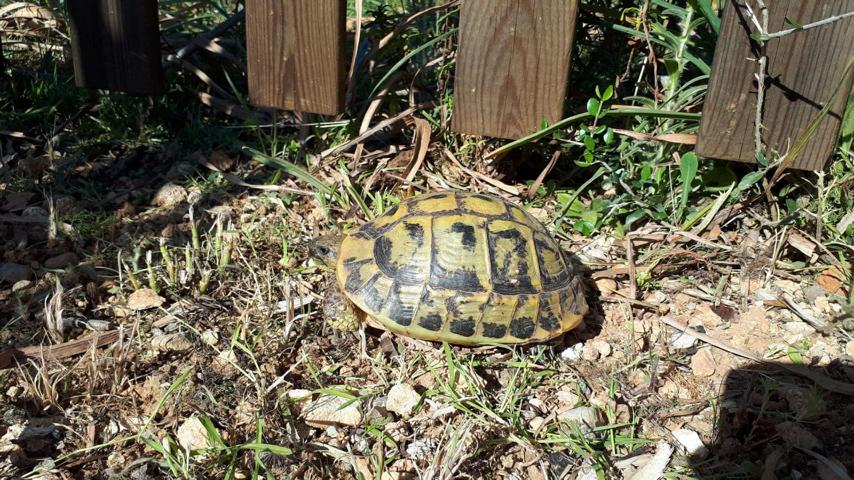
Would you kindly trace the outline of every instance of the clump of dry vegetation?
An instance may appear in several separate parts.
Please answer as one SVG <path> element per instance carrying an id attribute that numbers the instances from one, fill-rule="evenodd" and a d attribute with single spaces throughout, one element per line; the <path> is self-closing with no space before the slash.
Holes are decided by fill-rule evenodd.
<path id="1" fill-rule="evenodd" d="M 604 108 L 618 99 L 648 109 L 643 115 L 566 124 L 547 138 L 515 144 L 509 156 L 489 156 L 507 143 L 450 132 L 451 101 L 456 8 L 451 4 L 398 28 L 408 15 L 432 2 L 363 2 L 366 46 L 389 39 L 355 78 L 360 100 L 340 120 L 252 110 L 246 103 L 241 24 L 215 39 L 224 55 L 200 49 L 185 60 L 207 73 L 207 84 L 177 64 L 168 69 L 168 92 L 145 102 L 116 93 L 91 94 L 73 88 L 63 10 L 53 2 L 0 10 L 6 62 L 0 77 L 0 410 L 0 478 L 210 478 L 512 479 L 677 478 L 844 478 L 852 469 L 854 310 L 851 276 L 854 158 L 844 141 L 826 172 L 784 176 L 766 190 L 762 183 L 773 170 L 696 158 L 689 144 L 656 142 L 642 135 L 694 134 L 715 35 L 704 15 L 713 10 L 706 0 L 680 3 L 601 0 L 582 8 L 575 71 L 602 74 L 577 76 L 572 111 L 585 111 L 591 99 Z M 305 241 L 320 234 L 344 230 L 379 215 L 415 192 L 451 188 L 488 192 L 525 206 L 586 266 L 591 310 L 584 327 L 544 346 L 462 348 L 402 338 L 369 328 L 354 334 L 333 333 L 320 313 L 329 273 L 308 259 Z M 231 1 L 163 3 L 165 41 L 177 48 L 230 17 L 236 7 Z M 403 79 L 373 112 L 365 96 L 391 78 Z M 412 107 L 414 112 L 359 140 L 366 111 L 372 126 Z M 677 66 L 669 83 L 652 77 L 657 57 Z M 233 107 L 221 110 L 199 102 L 197 93 L 214 91 Z M 658 118 L 657 110 L 684 114 Z"/>

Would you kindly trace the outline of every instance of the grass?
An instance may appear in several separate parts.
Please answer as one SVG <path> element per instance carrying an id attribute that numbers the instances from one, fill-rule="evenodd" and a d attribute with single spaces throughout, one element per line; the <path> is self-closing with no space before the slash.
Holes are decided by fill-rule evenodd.
<path id="1" fill-rule="evenodd" d="M 221 88 L 212 88 L 182 68 L 169 68 L 165 95 L 149 101 L 118 94 L 75 90 L 69 60 L 60 48 L 49 57 L 3 47 L 8 61 L 0 104 L 0 131 L 21 133 L 37 142 L 0 135 L 0 189 L 74 198 L 74 208 L 58 216 L 76 235 L 50 239 L 33 234 L 26 252 L 12 252 L 1 261 L 38 262 L 51 247 L 75 251 L 102 270 L 107 279 L 71 281 L 59 299 L 66 319 L 102 319 L 131 333 L 108 355 L 87 355 L 74 361 L 35 363 L 0 372 L 0 385 L 23 385 L 25 393 L 7 403 L 61 416 L 70 432 L 97 425 L 95 434 L 67 435 L 61 451 L 50 455 L 71 477 L 109 469 L 174 478 L 331 478 L 413 474 L 421 478 L 477 477 L 477 472 L 558 475 L 562 469 L 589 471 L 598 478 L 620 478 L 619 463 L 650 452 L 674 428 L 668 413 L 695 401 L 702 407 L 692 420 L 714 424 L 726 414 L 704 381 L 690 377 L 692 353 L 668 351 L 666 330 L 652 331 L 654 294 L 665 294 L 668 306 L 691 304 L 675 294 L 685 285 L 733 305 L 746 300 L 734 282 L 747 276 L 749 260 L 735 252 L 750 230 L 762 233 L 756 252 L 773 245 L 770 264 L 807 284 L 834 262 L 844 266 L 843 284 L 852 292 L 850 270 L 854 168 L 847 120 L 838 154 L 824 172 L 785 176 L 765 194 L 780 157 L 771 151 L 764 165 L 744 165 L 699 158 L 688 143 L 645 141 L 644 136 L 696 133 L 719 24 L 714 1 L 594 0 L 582 4 L 566 118 L 511 143 L 451 132 L 458 8 L 440 10 L 401 29 L 357 71 L 352 108 L 338 119 L 277 113 L 268 124 L 237 118 L 199 103 L 198 92 L 214 91 L 235 106 L 249 109 L 244 68 L 228 58 L 200 52 L 188 58 Z M 326 278 L 306 260 L 306 239 L 325 231 L 343 231 L 383 214 L 416 191 L 449 188 L 502 192 L 494 181 L 522 190 L 511 198 L 541 216 L 557 236 L 578 250 L 591 250 L 590 266 L 600 272 L 623 265 L 627 235 L 635 237 L 637 273 L 604 303 L 594 325 L 566 341 L 607 340 L 615 352 L 596 361 L 561 359 L 568 345 L 473 349 L 420 343 L 368 330 L 362 358 L 362 338 L 331 333 L 320 312 Z M 778 446 L 769 418 L 785 418 L 806 429 L 832 409 L 834 396 L 814 388 L 806 393 L 803 409 L 790 408 L 781 398 L 794 381 L 767 375 L 748 402 L 752 439 Z M 413 128 L 404 122 L 364 140 L 359 162 L 351 151 L 325 157 L 321 154 L 356 137 L 372 97 L 397 78 L 371 124 L 410 108 L 410 92 L 424 105 L 409 118 L 426 121 L 432 132 L 425 160 L 409 185 L 403 182 L 413 146 Z M 164 42 L 178 46 L 231 15 L 233 2 L 161 2 Z M 676 455 L 667 478 L 747 477 L 768 468 L 782 471 L 800 455 L 768 460 L 747 445 L 744 462 L 723 455 L 702 462 Z M 41 342 L 45 335 L 38 317 L 45 279 L 16 294 L 12 324 L 0 327 L 3 344 Z M 365 2 L 362 34 L 367 46 L 392 33 L 403 18 L 434 1 Z M 339 397 L 360 410 L 359 425 L 311 429 L 304 423 L 304 406 L 323 397 Z M 238 159 L 229 173 L 255 185 L 284 186 L 288 191 L 247 189 L 196 163 L 220 151 Z M 409 418 L 391 414 L 383 406 L 392 385 L 413 385 L 421 399 Z M 172 208 L 148 208 L 153 193 L 168 180 L 188 190 L 195 200 Z M 147 287 L 167 300 L 158 310 L 126 312 L 126 296 Z M 786 248 L 785 233 L 797 230 L 816 238 L 817 262 Z M 808 363 L 817 341 L 805 339 L 770 350 L 778 357 Z M 840 342 L 851 338 L 854 297 L 836 296 Z M 731 246 L 732 253 L 701 243 L 679 243 L 666 235 L 678 230 L 702 235 L 719 228 L 714 244 Z M 184 449 L 178 431 L 190 418 L 198 420 L 206 446 Z M 593 426 L 567 421 L 561 411 L 590 407 L 600 419 Z M 179 334 L 192 346 L 187 350 L 157 349 L 153 338 Z M 231 56 L 242 59 L 241 25 L 221 42 Z M 529 198 L 526 190 L 558 149 L 563 154 Z M 702 392 L 686 398 L 667 396 L 659 387 L 679 384 Z M 51 159 L 41 175 L 29 175 L 22 166 L 41 155 Z M 113 198 L 127 199 L 139 212 L 119 218 Z M 634 309 L 614 298 L 625 298 L 629 281 L 639 291 Z M 14 473 L 34 477 L 39 465 L 25 465 Z M 56 26 L 49 41 L 65 46 Z M 95 454 L 93 471 L 78 462 Z M 288 396 L 307 389 L 309 401 Z"/>

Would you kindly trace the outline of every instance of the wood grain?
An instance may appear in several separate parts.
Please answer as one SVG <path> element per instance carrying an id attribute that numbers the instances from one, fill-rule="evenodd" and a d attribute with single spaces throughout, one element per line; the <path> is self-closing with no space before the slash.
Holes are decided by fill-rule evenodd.
<path id="1" fill-rule="evenodd" d="M 332 115 L 340 113 L 344 110 L 345 76 L 344 38 L 346 25 L 346 0 L 246 0 L 246 34 L 248 65 L 248 78 L 250 101 L 253 105 Z"/>
<path id="2" fill-rule="evenodd" d="M 552 123 L 562 118 L 578 7 L 578 0 L 466 0 L 461 4 L 459 42 L 455 82 L 455 108 L 452 127 L 458 132 L 505 138 L 519 138 L 538 130 L 544 120 Z"/>
<path id="3" fill-rule="evenodd" d="M 38 345 L 19 348 L 11 348 L 0 352 L 0 370 L 14 367 L 18 363 L 28 358 L 41 359 L 48 361 L 59 360 L 86 352 L 94 348 L 110 345 L 121 339 L 122 335 L 120 331 L 115 330 L 102 333 L 96 333 L 83 338 L 55 345 Z"/>
<path id="4" fill-rule="evenodd" d="M 854 18 L 848 18 L 828 25 L 798 32 L 767 42 L 768 76 L 763 124 L 763 139 L 767 145 L 784 154 L 815 117 L 841 81 L 848 59 L 854 52 Z M 722 25 L 713 63 L 696 150 L 701 156 L 747 162 L 755 162 L 753 134 L 757 91 L 756 81 L 757 63 L 749 59 L 757 57 L 748 36 L 756 31 L 744 6 L 745 0 L 728 0 L 724 9 Z M 849 75 L 839 95 L 811 141 L 801 153 L 792 168 L 807 170 L 821 169 L 833 153 L 847 96 L 854 79 L 854 75 Z M 769 31 L 774 32 L 792 27 L 784 21 L 787 16 L 801 25 L 853 10 L 854 0 L 775 0 L 769 2 Z M 757 11 L 754 0 L 749 0 L 751 8 Z"/>
<path id="5" fill-rule="evenodd" d="M 157 0 L 68 0 L 67 5 L 69 18 L 72 52 L 76 83 L 80 87 L 123 91 L 131 94 L 150 95 L 162 92 L 164 79 L 161 64 Z"/>

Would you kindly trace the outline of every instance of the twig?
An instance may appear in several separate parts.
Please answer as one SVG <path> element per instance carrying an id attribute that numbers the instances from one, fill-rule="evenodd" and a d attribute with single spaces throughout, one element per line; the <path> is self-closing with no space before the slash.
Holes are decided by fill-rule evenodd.
<path id="1" fill-rule="evenodd" d="M 757 98 L 755 111 L 754 132 L 755 154 L 758 157 L 762 155 L 764 150 L 761 135 L 765 94 L 765 81 L 767 64 L 766 43 L 762 40 L 757 40 L 759 57 L 758 60 L 759 65 L 757 91 Z M 761 23 L 756 24 L 760 31 L 760 35 L 766 35 L 768 27 L 768 14 L 767 7 L 764 0 L 757 0 L 761 17 Z M 757 23 L 752 11 L 748 5 L 748 11 L 753 18 L 755 23 Z"/>
<path id="2" fill-rule="evenodd" d="M 826 389 L 837 393 L 854 396 L 854 383 L 841 382 L 828 377 L 805 366 L 773 362 L 763 359 L 748 351 L 739 349 L 726 343 L 699 332 L 669 317 L 664 316 L 659 319 L 664 323 L 672 327 L 711 345 L 734 355 L 767 365 L 782 368 L 791 372 L 809 379 L 813 381 L 820 386 Z"/>
<path id="3" fill-rule="evenodd" d="M 625 241 L 626 257 L 628 266 L 630 297 L 633 300 L 637 300 L 637 277 L 636 266 L 634 258 L 634 252 L 631 235 L 626 235 Z"/>
<path id="4" fill-rule="evenodd" d="M 163 63 L 163 69 L 167 68 L 179 62 L 197 49 L 203 46 L 209 41 L 214 38 L 221 35 L 244 19 L 245 17 L 245 10 L 241 10 L 230 17 L 212 29 L 198 36 L 185 46 L 180 49 L 173 55 L 169 55 Z"/>
<path id="5" fill-rule="evenodd" d="M 766 40 L 785 36 L 797 31 L 805 30 L 829 24 L 839 20 L 854 16 L 854 11 L 830 17 L 814 22 L 797 27 L 772 33 L 767 33 L 762 36 L 762 40 Z"/>
<path id="6" fill-rule="evenodd" d="M 47 361 L 58 360 L 85 352 L 94 346 L 99 347 L 113 343 L 121 339 L 121 333 L 118 329 L 107 333 L 91 335 L 84 338 L 75 340 L 59 344 L 46 346 L 42 345 L 32 346 L 20 348 L 13 348 L 0 352 L 0 369 L 5 369 L 13 366 L 15 360 L 19 360 L 25 358 L 42 358 Z"/>
<path id="7" fill-rule="evenodd" d="M 547 175 L 549 174 L 555 165 L 561 154 L 561 150 L 556 150 L 548 163 L 535 180 L 529 189 L 526 196 L 529 200 L 535 197 L 537 191 Z"/>
<path id="8" fill-rule="evenodd" d="M 342 144 L 324 151 L 318 157 L 323 158 L 340 153 L 348 149 L 370 137 L 379 131 L 402 120 L 408 116 L 421 109 L 431 107 L 435 104 L 432 101 L 426 103 L 417 105 L 409 108 L 400 113 L 395 116 L 382 121 L 358 136 Z"/>
<path id="9" fill-rule="evenodd" d="M 265 185 L 249 184 L 238 177 L 232 174 L 223 171 L 206 160 L 200 160 L 199 164 L 209 169 L 218 173 L 233 184 L 244 187 L 254 189 L 268 191 L 278 191 L 302 195 L 313 196 L 315 192 L 279 185 Z"/>
<path id="10" fill-rule="evenodd" d="M 519 189 L 506 183 L 463 166 L 450 150 L 445 147 L 444 153 L 457 167 L 467 174 L 492 186 L 512 195 L 517 196 L 519 195 Z"/>

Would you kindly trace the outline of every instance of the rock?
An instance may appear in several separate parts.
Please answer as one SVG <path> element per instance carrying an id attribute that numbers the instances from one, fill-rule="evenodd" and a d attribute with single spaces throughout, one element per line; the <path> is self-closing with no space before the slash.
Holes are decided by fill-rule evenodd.
<path id="1" fill-rule="evenodd" d="M 688 455 L 697 458 L 705 458 L 709 452 L 707 447 L 703 443 L 698 434 L 692 430 L 682 428 L 672 432 L 673 435 L 685 449 Z"/>
<path id="2" fill-rule="evenodd" d="M 596 469 L 593 465 L 592 461 L 588 458 L 583 461 L 576 476 L 576 480 L 596 480 L 599 478 Z"/>
<path id="3" fill-rule="evenodd" d="M 218 342 L 218 337 L 217 333 L 211 330 L 205 330 L 201 335 L 201 339 L 204 344 L 211 346 L 215 346 Z"/>
<path id="4" fill-rule="evenodd" d="M 414 460 L 426 460 L 432 457 L 434 451 L 437 445 L 437 441 L 430 437 L 422 437 L 415 439 L 408 444 L 406 451 L 408 457 Z"/>
<path id="5" fill-rule="evenodd" d="M 814 302 L 814 306 L 819 312 L 823 314 L 828 315 L 832 314 L 832 309 L 830 303 L 826 295 L 822 295 L 815 298 Z"/>
<path id="6" fill-rule="evenodd" d="M 312 395 L 312 391 L 305 389 L 293 389 L 285 392 L 285 397 L 290 401 L 296 403 L 306 401 L 310 399 Z"/>
<path id="7" fill-rule="evenodd" d="M 797 321 L 788 322 L 783 325 L 784 330 L 790 334 L 790 335 L 785 338 L 788 343 L 795 343 L 815 334 L 816 330 L 808 324 L 804 322 L 795 320 Z"/>
<path id="8" fill-rule="evenodd" d="M 705 347 L 698 350 L 698 352 L 691 357 L 691 367 L 694 374 L 699 377 L 709 377 L 715 374 L 716 368 L 716 362 L 712 354 L 711 348 Z"/>
<path id="9" fill-rule="evenodd" d="M 314 427 L 323 428 L 332 425 L 357 426 L 361 424 L 363 416 L 360 410 L 362 403 L 358 400 L 353 401 L 337 396 L 322 396 L 306 406 L 304 419 L 307 424 Z"/>
<path id="10" fill-rule="evenodd" d="M 155 336 L 151 339 L 151 346 L 156 350 L 167 352 L 171 351 L 178 352 L 187 351 L 192 349 L 192 344 L 183 333 L 173 333 Z"/>
<path id="11" fill-rule="evenodd" d="M 597 340 L 592 343 L 594 347 L 598 352 L 601 358 L 608 357 L 612 352 L 612 348 L 609 343 L 602 340 Z"/>
<path id="12" fill-rule="evenodd" d="M 405 384 L 395 384 L 389 391 L 387 396 L 385 408 L 390 411 L 400 416 L 405 418 L 410 416 L 413 410 L 420 401 L 421 397 L 412 386 Z"/>
<path id="13" fill-rule="evenodd" d="M 790 448 L 794 447 L 811 450 L 821 447 L 821 445 L 818 439 L 810 432 L 794 422 L 787 421 L 775 425 L 775 429 L 780 436 Z"/>
<path id="14" fill-rule="evenodd" d="M 30 280 L 32 277 L 32 270 L 27 266 L 14 263 L 2 263 L 0 266 L 0 283 L 5 283 L 14 284 L 23 280 Z"/>
<path id="15" fill-rule="evenodd" d="M 165 299 L 152 290 L 147 288 L 143 288 L 134 292 L 129 296 L 127 304 L 128 308 L 134 311 L 140 311 L 158 307 L 162 305 L 165 301 Z"/>
<path id="16" fill-rule="evenodd" d="M 602 424 L 602 418 L 597 408 L 588 406 L 581 406 L 562 411 L 558 415 L 559 420 L 575 425 L 582 434 L 586 434 L 591 432 L 593 428 Z"/>
<path id="17" fill-rule="evenodd" d="M 171 183 L 167 183 L 158 190 L 152 200 L 152 204 L 161 207 L 169 208 L 177 205 L 184 201 L 187 197 L 187 192 L 183 187 Z"/>
<path id="18" fill-rule="evenodd" d="M 578 361 L 582 356 L 583 344 L 579 343 L 567 348 L 561 352 L 560 356 L 563 361 L 570 363 Z"/>
<path id="19" fill-rule="evenodd" d="M 591 342 L 586 342 L 582 349 L 581 357 L 585 360 L 591 362 L 597 361 L 599 357 L 599 353 L 598 351 Z"/>
<path id="20" fill-rule="evenodd" d="M 546 422 L 547 421 L 543 418 L 538 416 L 532 418 L 529 422 L 529 426 L 532 431 L 537 432 Z"/>
<path id="21" fill-rule="evenodd" d="M 854 358 L 854 340 L 851 340 L 847 342 L 845 349 L 845 353 L 850 356 Z"/>
<path id="22" fill-rule="evenodd" d="M 670 327 L 671 332 L 670 339 L 670 346 L 675 350 L 687 350 L 693 347 L 697 344 L 697 338 L 680 330 Z"/>
<path id="23" fill-rule="evenodd" d="M 714 327 L 718 326 L 723 323 L 723 319 L 715 312 L 711 308 L 709 304 L 702 303 L 696 308 L 688 322 L 689 326 L 696 327 L 702 326 L 708 329 Z"/>
<path id="24" fill-rule="evenodd" d="M 45 260 L 44 267 L 48 269 L 61 269 L 78 263 L 79 259 L 77 255 L 73 252 L 65 252 L 67 253 L 60 254 Z"/>
<path id="25" fill-rule="evenodd" d="M 803 288 L 804 298 L 810 303 L 814 304 L 816 299 L 821 296 L 826 296 L 826 291 L 819 286 L 815 285 L 810 285 Z"/>
<path id="26" fill-rule="evenodd" d="M 558 391 L 556 395 L 558 401 L 561 406 L 569 408 L 573 408 L 578 404 L 581 399 L 575 392 L 563 391 Z"/>
<path id="27" fill-rule="evenodd" d="M 793 281 L 786 279 L 776 279 L 773 284 L 778 288 L 791 295 L 795 295 L 798 290 L 800 290 L 800 285 Z"/>
<path id="28" fill-rule="evenodd" d="M 211 447 L 207 432 L 201 421 L 194 414 L 180 425 L 177 431 L 177 438 L 178 442 L 184 449 L 189 451 L 206 449 Z"/>
<path id="29" fill-rule="evenodd" d="M 656 451 L 652 458 L 646 464 L 641 467 L 632 475 L 626 480 L 656 480 L 662 477 L 665 471 L 673 453 L 673 447 L 664 441 L 659 441 L 656 447 Z"/>

